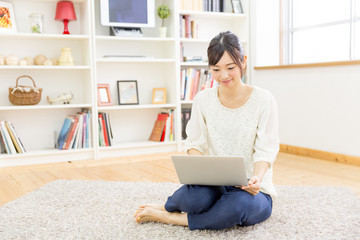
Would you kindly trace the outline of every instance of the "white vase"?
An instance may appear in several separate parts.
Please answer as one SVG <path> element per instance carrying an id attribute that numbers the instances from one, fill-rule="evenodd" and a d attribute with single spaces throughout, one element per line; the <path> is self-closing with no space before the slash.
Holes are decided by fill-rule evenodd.
<path id="1" fill-rule="evenodd" d="M 168 27 L 160 27 L 159 29 L 159 33 L 161 38 L 166 38 L 167 28 Z"/>

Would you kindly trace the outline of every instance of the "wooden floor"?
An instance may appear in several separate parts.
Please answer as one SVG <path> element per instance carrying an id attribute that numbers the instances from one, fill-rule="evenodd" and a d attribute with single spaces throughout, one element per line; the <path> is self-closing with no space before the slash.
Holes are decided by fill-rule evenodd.
<path id="1" fill-rule="evenodd" d="M 156 154 L 139 156 L 123 157 L 115 159 L 70 162 L 5 168 L 0 168 L 0 206 L 23 195 L 40 187 L 45 184 L 58 179 L 104 180 L 113 181 L 142 181 L 165 182 L 178 182 L 170 157 L 171 154 L 178 154 L 176 153 L 165 153 L 161 154 Z M 360 198 L 360 167 L 356 166 L 283 153 L 280 152 L 274 165 L 274 183 L 277 185 L 328 185 L 345 186 L 350 187 Z"/>

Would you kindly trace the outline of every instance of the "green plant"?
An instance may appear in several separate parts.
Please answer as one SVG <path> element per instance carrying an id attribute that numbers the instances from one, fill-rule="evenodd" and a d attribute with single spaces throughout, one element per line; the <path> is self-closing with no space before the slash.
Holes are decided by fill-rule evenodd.
<path id="1" fill-rule="evenodd" d="M 160 5 L 157 9 L 157 13 L 158 15 L 162 20 L 162 25 L 164 28 L 164 19 L 166 19 L 170 14 L 170 10 L 168 6 L 164 4 Z"/>

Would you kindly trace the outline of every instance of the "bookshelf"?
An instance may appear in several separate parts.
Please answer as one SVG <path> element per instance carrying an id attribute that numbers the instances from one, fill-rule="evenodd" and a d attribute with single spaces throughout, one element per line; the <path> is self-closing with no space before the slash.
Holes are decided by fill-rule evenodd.
<path id="1" fill-rule="evenodd" d="M 20 66 L 0 65 L 0 72 L 2 79 L 0 90 L 0 119 L 12 122 L 27 151 L 23 154 L 0 154 L 0 167 L 92 159 L 98 159 L 146 153 L 180 151 L 182 146 L 181 131 L 181 109 L 191 107 L 192 101 L 181 101 L 180 96 L 180 71 L 189 67 L 207 69 L 207 62 L 184 62 L 180 60 L 180 43 L 184 44 L 184 54 L 206 57 L 206 49 L 210 39 L 220 31 L 230 30 L 239 35 L 247 51 L 249 50 L 249 0 L 242 0 L 244 14 L 232 14 L 230 1 L 226 4 L 224 13 L 181 10 L 179 0 L 155 0 L 156 7 L 163 3 L 169 5 L 172 14 L 164 21 L 167 28 L 167 38 L 160 38 L 158 28 L 161 24 L 161 19 L 156 18 L 156 28 L 142 28 L 144 37 L 119 37 L 109 36 L 109 27 L 105 27 L 100 24 L 99 0 L 73 0 L 78 21 L 71 21 L 69 25 L 70 35 L 62 35 L 63 23 L 54 20 L 57 0 L 18 0 L 13 2 L 17 26 L 17 33 L 0 33 L 1 40 L 0 53 L 5 56 L 13 53 L 20 58 L 42 54 L 48 57 L 59 58 L 61 47 L 71 47 L 76 66 Z M 91 147 L 84 149 L 60 150 L 54 148 L 55 140 L 55 131 L 59 132 L 67 115 L 73 114 L 84 109 L 92 112 L 91 123 Z M 14 86 L 17 78 L 22 75 L 30 75 L 43 90 L 41 103 L 31 106 L 13 106 L 8 99 L 8 87 Z M 175 142 L 152 142 L 148 140 L 158 113 L 174 108 Z M 116 80 L 136 80 L 138 84 L 139 105 L 118 105 Z M 110 115 L 114 144 L 110 147 L 98 147 L 98 125 L 97 116 L 98 112 L 106 112 Z M 188 15 L 199 23 L 199 39 L 180 38 L 180 15 Z M 109 84 L 112 95 L 114 106 L 97 106 L 97 85 L 101 83 Z M 31 34 L 28 16 L 36 11 L 44 14 L 44 34 Z M 74 96 L 69 105 L 57 104 L 49 105 L 46 101 L 46 96 L 54 97 L 70 91 Z M 152 104 L 152 88 L 167 88 L 167 104 Z M 106 55 L 141 56 L 137 58 L 131 57 L 105 57 Z"/>

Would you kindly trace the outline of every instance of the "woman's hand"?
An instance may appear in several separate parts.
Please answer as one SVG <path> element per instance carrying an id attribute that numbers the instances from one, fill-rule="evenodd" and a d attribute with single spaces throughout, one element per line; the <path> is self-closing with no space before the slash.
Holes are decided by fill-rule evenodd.
<path id="1" fill-rule="evenodd" d="M 248 186 L 235 186 L 242 189 L 243 190 L 248 192 L 253 195 L 257 195 L 260 191 L 260 181 L 258 177 L 256 176 L 252 176 L 249 181 L 248 184 Z"/>

